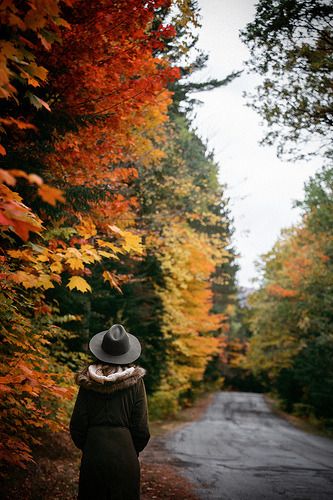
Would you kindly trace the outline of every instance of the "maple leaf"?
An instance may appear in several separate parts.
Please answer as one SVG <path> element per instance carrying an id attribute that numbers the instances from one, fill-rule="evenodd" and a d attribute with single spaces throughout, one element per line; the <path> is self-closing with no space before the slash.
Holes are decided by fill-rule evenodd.
<path id="1" fill-rule="evenodd" d="M 57 273 L 61 273 L 63 270 L 63 266 L 61 262 L 59 261 L 55 261 L 57 262 L 53 262 L 50 266 L 51 271 Z"/>
<path id="2" fill-rule="evenodd" d="M 111 258 L 117 260 L 119 260 L 119 258 L 116 254 L 101 250 L 98 251 L 100 252 L 98 252 L 100 256 L 111 259 Z"/>
<path id="3" fill-rule="evenodd" d="M 29 238 L 29 232 L 34 232 L 39 233 L 41 228 L 39 225 L 25 221 L 21 221 L 17 219 L 11 221 L 11 225 L 13 226 L 13 229 L 16 234 L 21 237 L 22 240 L 27 241 Z"/>
<path id="4" fill-rule="evenodd" d="M 77 228 L 77 232 L 86 239 L 88 239 L 97 234 L 96 225 L 92 222 L 91 218 L 84 218 L 86 219 L 82 219 L 80 224 Z"/>
<path id="5" fill-rule="evenodd" d="M 44 184 L 39 187 L 38 192 L 38 193 L 44 201 L 54 206 L 56 205 L 56 201 L 60 202 L 65 203 L 66 200 L 63 196 L 63 191 L 57 188 L 46 185 L 48 184 Z"/>
<path id="6" fill-rule="evenodd" d="M 84 269 L 83 258 L 82 260 L 82 255 L 78 249 L 74 248 L 68 248 L 65 255 L 65 262 L 74 270 Z"/>
<path id="7" fill-rule="evenodd" d="M 18 194 L 13 192 L 4 185 L 0 185 L 0 190 L 3 200 L 1 209 L 3 210 L 1 223 L 9 227 L 13 231 L 21 237 L 24 241 L 28 240 L 30 231 L 39 233 L 41 231 L 42 227 L 40 219 L 32 213 L 30 209 L 20 202 L 21 198 Z"/>
<path id="8" fill-rule="evenodd" d="M 39 286 L 45 289 L 46 290 L 50 288 L 54 288 L 54 286 L 48 274 L 41 274 L 38 278 L 37 282 L 37 286 Z"/>
<path id="9" fill-rule="evenodd" d="M 9 218 L 7 218 L 4 214 L 0 213 L 0 225 L 5 226 L 11 226 L 12 222 Z"/>
<path id="10" fill-rule="evenodd" d="M 37 258 L 38 261 L 43 262 L 47 262 L 49 261 L 49 257 L 48 255 L 44 253 L 45 254 L 40 254 Z"/>
<path id="11" fill-rule="evenodd" d="M 123 250 L 120 248 L 114 245 L 113 243 L 99 239 L 98 238 L 97 242 L 99 246 L 110 248 L 113 252 L 118 253 L 123 253 Z"/>
<path id="12" fill-rule="evenodd" d="M 8 250 L 7 252 L 12 258 L 19 259 L 25 261 L 35 262 L 35 257 L 31 254 L 33 253 L 27 249 L 23 250 Z"/>
<path id="13" fill-rule="evenodd" d="M 84 293 L 88 291 L 91 292 L 91 288 L 87 281 L 83 278 L 79 276 L 72 276 L 66 286 L 71 290 L 76 289 L 81 292 Z"/>
<path id="14" fill-rule="evenodd" d="M 21 284 L 27 289 L 35 287 L 37 284 L 38 278 L 36 275 L 20 270 L 15 273 L 13 273 L 10 277 L 11 280 L 17 283 Z"/>
<path id="15" fill-rule="evenodd" d="M 131 252 L 132 251 L 136 253 L 143 254 L 143 249 L 144 251 L 141 241 L 141 237 L 128 231 L 122 231 L 122 236 L 125 240 L 125 245 L 124 243 L 123 247 L 127 252 Z"/>
<path id="16" fill-rule="evenodd" d="M 102 260 L 101 259 L 101 257 L 96 250 L 92 245 L 82 245 L 81 247 L 82 257 L 82 261 L 85 263 L 91 263 Z"/>
<path id="17" fill-rule="evenodd" d="M 114 275 L 108 271 L 104 271 L 103 273 L 103 277 L 105 281 L 109 282 L 110 286 L 113 288 L 117 289 L 121 294 L 123 293 L 116 280 Z"/>

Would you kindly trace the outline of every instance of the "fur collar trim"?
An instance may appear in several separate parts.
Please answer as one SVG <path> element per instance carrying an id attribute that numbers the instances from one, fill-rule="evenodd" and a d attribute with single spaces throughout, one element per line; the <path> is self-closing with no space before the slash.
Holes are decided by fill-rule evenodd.
<path id="1" fill-rule="evenodd" d="M 96 363 L 86 367 L 75 376 L 75 380 L 78 385 L 90 390 L 102 393 L 110 393 L 127 388 L 135 384 L 145 375 L 146 371 L 141 367 L 135 365 L 117 366 L 100 363 Z"/>

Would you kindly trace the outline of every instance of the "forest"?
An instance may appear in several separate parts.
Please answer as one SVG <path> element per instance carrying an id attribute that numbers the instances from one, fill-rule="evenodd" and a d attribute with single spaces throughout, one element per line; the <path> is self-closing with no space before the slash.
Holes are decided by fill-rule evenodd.
<path id="1" fill-rule="evenodd" d="M 323 0 L 259 0 L 255 18 L 240 34 L 251 52 L 247 70 L 262 76 L 262 83 L 248 101 L 262 118 L 268 131 L 263 142 L 277 146 L 277 154 L 293 163 L 316 156 L 323 165 L 306 184 L 303 199 L 296 204 L 302 213 L 300 224 L 284 229 L 273 248 L 258 261 L 258 287 L 242 303 L 237 281 L 238 253 L 233 241 L 234 225 L 225 185 L 219 181 L 219 167 L 211 150 L 192 125 L 197 93 L 230 84 L 240 73 L 195 84 L 192 75 L 206 67 L 207 56 L 196 48 L 201 12 L 195 0 L 93 0 L 31 0 L 27 2 L 11 0 L 0 3 L 0 179 L 1 281 L 0 404 L 0 460 L 4 467 L 25 467 L 33 458 L 33 450 L 48 434 L 66 429 L 75 393 L 74 374 L 92 359 L 86 346 L 93 335 L 119 322 L 139 338 L 144 348 L 140 363 L 148 371 L 145 378 L 151 419 L 165 419 L 191 403 L 200 392 L 230 388 L 269 392 L 285 410 L 333 427 L 333 199 L 332 136 L 333 7 Z"/>

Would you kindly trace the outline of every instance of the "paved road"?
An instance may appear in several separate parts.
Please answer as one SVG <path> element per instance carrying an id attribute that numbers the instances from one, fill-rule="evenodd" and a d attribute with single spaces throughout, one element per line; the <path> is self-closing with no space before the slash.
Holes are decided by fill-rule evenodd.
<path id="1" fill-rule="evenodd" d="M 199 497 L 206 500 L 214 499 L 225 500 L 324 500 L 333 499 L 333 440 L 305 433 L 273 414 L 260 394 L 222 392 L 217 394 L 201 420 L 189 424 L 169 436 L 165 445 L 174 458 L 174 462 L 179 468 L 196 486 Z"/>

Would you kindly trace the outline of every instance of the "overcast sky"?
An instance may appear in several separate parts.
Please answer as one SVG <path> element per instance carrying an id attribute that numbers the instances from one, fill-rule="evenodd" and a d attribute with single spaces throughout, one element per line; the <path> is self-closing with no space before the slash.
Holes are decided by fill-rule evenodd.
<path id="1" fill-rule="evenodd" d="M 254 286 L 251 280 L 255 275 L 254 261 L 263 253 L 270 249 L 278 237 L 281 228 L 289 226 L 299 220 L 299 213 L 292 205 L 293 200 L 302 198 L 304 183 L 320 165 L 320 163 L 307 163 L 291 164 L 277 159 L 275 147 L 263 147 L 258 144 L 264 133 L 264 128 L 260 123 L 260 116 L 245 105 L 244 91 L 251 91 L 258 81 L 256 77 L 244 74 L 227 86 L 205 93 L 195 94 L 203 103 L 197 110 L 196 125 L 200 134 L 204 139 L 208 139 L 209 147 L 215 151 L 215 157 L 220 166 L 220 181 L 228 185 L 227 194 L 230 198 L 230 206 L 236 230 L 234 238 L 235 245 L 241 255 L 240 260 L 241 269 L 237 278 L 241 286 Z M 242 69 L 244 60 L 248 58 L 248 50 L 239 38 L 239 30 L 253 19 L 255 10 L 253 0 L 199 0 L 202 17 L 202 24 L 198 46 L 210 55 L 207 69 L 201 72 L 200 80 L 210 77 L 215 78 L 222 78 L 232 71 Z"/>

